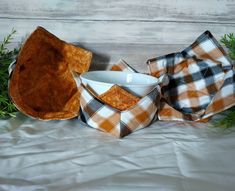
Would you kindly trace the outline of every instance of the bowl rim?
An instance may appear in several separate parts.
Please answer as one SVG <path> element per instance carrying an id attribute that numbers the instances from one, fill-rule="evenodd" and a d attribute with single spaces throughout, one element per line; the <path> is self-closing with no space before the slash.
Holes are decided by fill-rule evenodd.
<path id="1" fill-rule="evenodd" d="M 146 74 L 141 73 L 137 73 L 122 71 L 108 71 L 102 70 L 98 70 L 96 71 L 89 71 L 84 73 L 80 75 L 81 82 L 83 82 L 82 79 L 85 79 L 86 81 L 102 85 L 115 85 L 115 84 L 120 86 L 127 87 L 138 87 L 151 86 L 155 85 L 156 87 L 159 83 L 159 79 L 153 76 Z M 104 72 L 113 73 L 122 73 L 135 75 L 139 75 L 144 77 L 144 76 L 149 78 L 156 79 L 156 82 L 151 83 L 147 84 L 141 83 L 143 84 L 127 84 L 117 83 L 101 82 L 103 81 L 93 80 L 88 78 L 87 79 L 85 75 L 88 73 L 106 73 Z"/>

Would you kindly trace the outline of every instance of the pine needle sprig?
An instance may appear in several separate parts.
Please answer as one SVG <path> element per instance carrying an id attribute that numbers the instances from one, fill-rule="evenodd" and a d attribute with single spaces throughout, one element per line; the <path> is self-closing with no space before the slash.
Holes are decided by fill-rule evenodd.
<path id="1" fill-rule="evenodd" d="M 219 120 L 214 122 L 213 125 L 213 127 L 226 129 L 230 129 L 230 128 L 234 127 L 235 123 L 235 107 L 230 108 L 228 111 L 227 111 L 223 113 L 224 115 L 224 117 L 223 118 Z"/>
<path id="2" fill-rule="evenodd" d="M 230 59 L 235 61 L 235 37 L 233 33 L 228 33 L 230 34 L 225 34 L 221 39 L 221 43 L 228 48 L 228 55 L 230 58 Z"/>
<path id="3" fill-rule="evenodd" d="M 226 115 L 223 118 L 213 123 L 213 127 L 218 127 L 226 129 L 231 129 L 229 128 L 235 127 L 235 107 L 233 107 L 228 110 L 222 113 L 222 114 Z M 226 34 L 223 36 L 222 37 L 220 41 L 228 50 L 228 54 L 229 58 L 233 61 L 235 61 L 235 37 L 233 33 L 228 33 L 230 34 Z"/>
<path id="4" fill-rule="evenodd" d="M 13 40 L 13 36 L 16 32 L 16 30 L 14 29 L 12 29 L 11 33 L 5 37 L 0 45 L 0 91 L 0 118 L 6 118 L 15 116 L 15 113 L 17 110 L 13 103 L 11 101 L 8 95 L 8 82 L 9 78 L 8 73 L 8 68 L 10 64 L 15 58 L 18 53 L 19 50 L 17 49 L 16 48 L 10 51 L 7 47 L 11 42 Z"/>

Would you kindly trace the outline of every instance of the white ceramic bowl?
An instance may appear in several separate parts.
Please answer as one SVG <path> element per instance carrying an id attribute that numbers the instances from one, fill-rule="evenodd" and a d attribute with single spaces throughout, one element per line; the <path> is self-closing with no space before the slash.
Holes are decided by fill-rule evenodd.
<path id="1" fill-rule="evenodd" d="M 89 87 L 90 88 L 98 95 L 99 95 L 105 92 L 109 89 L 115 84 L 116 84 L 123 87 L 130 92 L 138 96 L 142 97 L 148 94 L 153 88 L 157 86 L 158 82 L 158 79 L 152 76 L 139 73 L 130 73 L 119 71 L 90 71 L 92 72 L 87 72 L 82 74 L 80 77 L 81 80 L 84 85 Z"/>

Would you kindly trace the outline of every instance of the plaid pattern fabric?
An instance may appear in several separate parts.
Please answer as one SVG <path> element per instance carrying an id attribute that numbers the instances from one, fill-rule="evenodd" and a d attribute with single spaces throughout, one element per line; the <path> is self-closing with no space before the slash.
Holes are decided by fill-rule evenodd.
<path id="1" fill-rule="evenodd" d="M 148 126 L 151 122 L 155 120 L 156 114 L 158 107 L 160 99 L 159 87 L 154 88 L 150 93 L 141 99 L 139 101 L 136 105 L 125 111 L 120 111 L 104 103 L 100 100 L 95 97 L 85 86 L 81 86 L 81 97 L 80 101 L 81 109 L 80 116 L 83 122 L 87 123 L 90 126 L 94 128 L 111 134 L 116 137 L 121 138 L 137 130 Z M 116 70 L 128 72 L 136 72 L 136 70 L 131 67 L 123 60 L 119 60 L 116 64 L 114 64 L 111 70 Z"/>
<path id="2" fill-rule="evenodd" d="M 144 97 L 134 106 L 129 109 L 124 111 L 120 111 L 109 106 L 104 103 L 96 98 L 89 90 L 82 86 L 81 91 L 81 96 L 80 101 L 81 109 L 80 116 L 82 121 L 86 123 L 90 126 L 96 129 L 106 132 L 110 133 L 116 137 L 121 138 L 129 134 L 134 131 L 148 126 L 156 115 L 157 109 L 157 101 L 160 98 L 157 87 L 152 90 L 148 95 Z"/>
<path id="3" fill-rule="evenodd" d="M 207 31 L 200 35 L 193 44 L 181 52 L 171 54 L 148 60 L 147 62 L 151 75 L 162 79 L 161 92 L 161 102 L 158 114 L 158 118 L 161 120 L 178 120 L 182 121 L 187 120 L 199 121 L 207 118 L 215 114 L 235 105 L 235 73 L 232 65 L 226 57 L 225 51 L 223 49 L 209 31 Z"/>

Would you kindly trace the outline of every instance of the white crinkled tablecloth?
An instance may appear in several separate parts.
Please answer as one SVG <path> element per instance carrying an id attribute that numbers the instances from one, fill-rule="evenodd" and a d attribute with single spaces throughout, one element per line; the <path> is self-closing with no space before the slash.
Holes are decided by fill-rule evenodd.
<path id="1" fill-rule="evenodd" d="M 106 191 L 127 191 L 131 190 L 136 191 L 160 190 L 167 191 L 235 191 L 235 128 L 229 131 L 224 131 L 208 127 L 208 123 L 197 123 L 169 122 L 156 122 L 149 127 L 138 131 L 122 139 L 115 138 L 105 133 L 89 128 L 79 120 L 56 121 L 46 122 L 31 119 L 19 113 L 17 118 L 8 120 L 0 120 L 0 191 L 32 191 L 36 190 L 67 191 L 83 190 L 92 191 L 102 190 Z"/>

